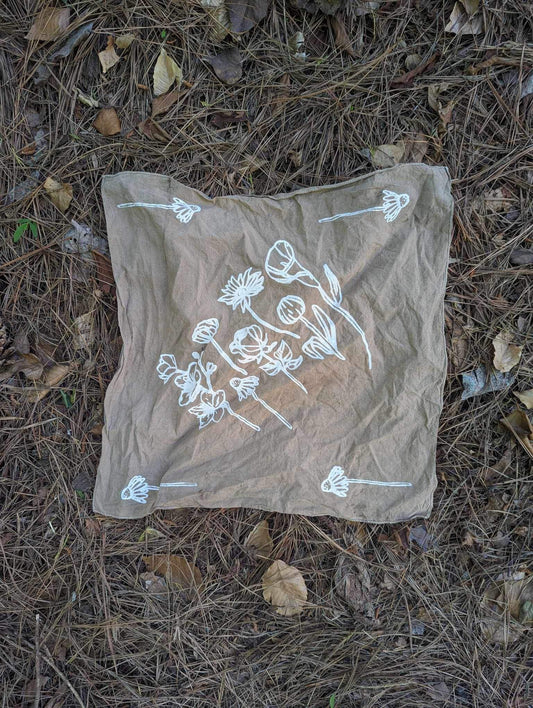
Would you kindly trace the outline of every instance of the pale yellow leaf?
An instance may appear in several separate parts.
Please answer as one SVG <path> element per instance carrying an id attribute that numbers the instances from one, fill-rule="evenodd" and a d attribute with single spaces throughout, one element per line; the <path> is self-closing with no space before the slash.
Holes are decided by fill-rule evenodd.
<path id="1" fill-rule="evenodd" d="M 27 392 L 26 397 L 28 401 L 34 403 L 39 401 L 43 398 L 66 377 L 73 367 L 68 365 L 56 364 L 44 370 L 43 376 L 42 377 L 43 385 L 37 386 L 32 390 Z"/>
<path id="2" fill-rule="evenodd" d="M 305 606 L 307 598 L 307 590 L 304 579 L 300 571 L 280 560 L 276 560 L 268 569 L 262 577 L 263 595 L 265 600 L 276 608 L 276 612 L 283 616 L 292 616 L 301 613 Z"/>
<path id="3" fill-rule="evenodd" d="M 533 409 L 533 389 L 531 389 L 521 392 L 514 392 L 514 395 L 529 409 Z"/>
<path id="4" fill-rule="evenodd" d="M 405 151 L 405 147 L 403 142 L 396 144 L 386 144 L 375 147 L 370 152 L 373 166 L 377 168 L 386 168 L 398 164 L 403 158 Z"/>
<path id="5" fill-rule="evenodd" d="M 504 372 L 508 372 L 519 363 L 521 356 L 523 347 L 512 343 L 512 339 L 511 335 L 505 332 L 500 332 L 493 341 L 494 352 L 493 365 L 499 371 Z"/>
<path id="6" fill-rule="evenodd" d="M 104 74 L 118 62 L 120 58 L 115 52 L 113 39 L 110 35 L 108 38 L 108 43 L 106 48 L 97 54 L 98 55 L 102 68 Z"/>
<path id="7" fill-rule="evenodd" d="M 93 312 L 88 312 L 76 318 L 73 323 L 73 345 L 75 350 L 85 349 L 89 351 L 94 341 Z"/>
<path id="8" fill-rule="evenodd" d="M 471 16 L 464 8 L 462 2 L 456 2 L 452 10 L 448 23 L 445 28 L 445 32 L 456 34 L 467 34 L 474 35 L 484 32 L 483 19 L 482 15 L 477 15 Z"/>
<path id="9" fill-rule="evenodd" d="M 142 558 L 147 568 L 157 574 L 165 577 L 168 582 L 172 583 L 181 589 L 200 587 L 202 581 L 202 577 L 199 569 L 184 558 L 180 556 L 172 555 L 150 555 Z"/>
<path id="10" fill-rule="evenodd" d="M 245 542 L 245 546 L 255 548 L 258 554 L 265 557 L 269 557 L 271 555 L 273 548 L 273 541 L 269 532 L 269 525 L 267 520 L 263 520 L 257 524 L 248 536 Z"/>
<path id="11" fill-rule="evenodd" d="M 438 84 L 431 84 L 428 88 L 428 102 L 431 108 L 438 113 L 442 108 L 442 104 L 440 100 L 440 95 L 449 89 L 449 85 L 446 81 Z"/>
<path id="12" fill-rule="evenodd" d="M 48 195 L 53 203 L 61 212 L 65 212 L 68 208 L 73 198 L 73 189 L 71 184 L 58 182 L 49 176 L 45 181 L 43 185 Z"/>
<path id="13" fill-rule="evenodd" d="M 70 12 L 70 8 L 45 7 L 37 15 L 35 21 L 26 37 L 29 40 L 52 41 L 60 37 L 69 24 Z"/>
<path id="14" fill-rule="evenodd" d="M 160 53 L 155 66 L 153 76 L 154 95 L 158 96 L 167 92 L 176 80 L 177 88 L 181 87 L 182 79 L 182 70 L 174 60 L 169 56 L 164 48 L 161 48 Z"/>
<path id="15" fill-rule="evenodd" d="M 115 41 L 117 48 L 122 49 L 127 49 L 132 43 L 135 39 L 135 35 L 130 33 L 117 37 Z"/>

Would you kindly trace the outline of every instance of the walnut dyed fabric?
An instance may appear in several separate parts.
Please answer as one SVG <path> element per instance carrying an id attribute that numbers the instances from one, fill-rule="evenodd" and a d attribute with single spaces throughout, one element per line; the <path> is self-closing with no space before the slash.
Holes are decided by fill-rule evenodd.
<path id="1" fill-rule="evenodd" d="M 328 515 L 370 522 L 395 522 L 429 515 L 436 481 L 435 449 L 446 367 L 443 306 L 451 228 L 452 206 L 449 175 L 445 169 L 410 163 L 338 184 L 265 197 L 234 196 L 211 198 L 163 175 L 128 172 L 104 177 L 103 192 L 123 348 L 120 365 L 106 393 L 103 444 L 94 497 L 94 511 L 117 518 L 138 518 L 156 509 L 183 507 L 246 507 L 309 515 Z"/>

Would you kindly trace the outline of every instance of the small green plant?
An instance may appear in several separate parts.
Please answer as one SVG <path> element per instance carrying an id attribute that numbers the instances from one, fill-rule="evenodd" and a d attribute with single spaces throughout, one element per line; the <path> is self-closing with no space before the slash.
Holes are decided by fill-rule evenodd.
<path id="1" fill-rule="evenodd" d="M 76 399 L 76 391 L 72 391 L 69 395 L 66 391 L 62 390 L 60 392 L 64 404 L 67 409 L 71 408 L 74 404 Z"/>
<path id="2" fill-rule="evenodd" d="M 166 30 L 163 29 L 161 32 L 161 39 L 166 39 L 167 35 L 168 34 Z"/>
<path id="3" fill-rule="evenodd" d="M 335 708 L 336 698 L 336 694 L 334 693 L 330 696 L 329 703 L 329 708 Z"/>
<path id="4" fill-rule="evenodd" d="M 17 243 L 21 238 L 22 236 L 27 230 L 29 228 L 33 236 L 37 238 L 38 232 L 38 228 L 36 223 L 32 220 L 27 218 L 23 218 L 18 221 L 17 226 L 13 234 L 13 243 Z"/>

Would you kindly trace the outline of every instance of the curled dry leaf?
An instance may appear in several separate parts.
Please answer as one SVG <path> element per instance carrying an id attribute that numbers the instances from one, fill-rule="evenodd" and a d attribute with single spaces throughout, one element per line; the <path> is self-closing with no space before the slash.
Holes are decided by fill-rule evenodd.
<path id="1" fill-rule="evenodd" d="M 93 312 L 88 312 L 76 318 L 73 323 L 73 346 L 76 351 L 83 349 L 90 351 L 94 340 Z"/>
<path id="2" fill-rule="evenodd" d="M 514 375 L 509 372 L 504 373 L 496 371 L 492 371 L 488 374 L 485 367 L 481 365 L 478 369 L 462 374 L 463 392 L 460 400 L 466 400 L 472 397 L 483 395 L 487 393 L 503 390 L 509 387 L 515 380 Z"/>
<path id="3" fill-rule="evenodd" d="M 475 6 L 474 0 L 464 0 L 464 2 L 456 2 L 452 10 L 448 23 L 445 28 L 445 32 L 456 34 L 472 35 L 481 34 L 484 30 L 483 19 L 482 15 L 475 15 L 467 10 Z"/>
<path id="4" fill-rule="evenodd" d="M 405 62 L 406 70 L 411 71 L 420 65 L 423 59 L 421 55 L 416 53 L 412 54 L 406 56 Z"/>
<path id="5" fill-rule="evenodd" d="M 169 56 L 164 48 L 161 48 L 153 73 L 153 81 L 154 95 L 159 96 L 166 93 L 176 80 L 177 88 L 180 88 L 183 78 L 181 69 L 175 61 Z"/>
<path id="6" fill-rule="evenodd" d="M 345 52 L 353 58 L 356 56 L 349 36 L 343 21 L 338 17 L 332 17 L 331 23 L 335 38 L 335 44 L 337 48 Z"/>
<path id="7" fill-rule="evenodd" d="M 117 113 L 114 108 L 102 108 L 99 112 L 92 126 L 101 134 L 107 137 L 119 133 L 121 129 L 121 124 Z"/>
<path id="8" fill-rule="evenodd" d="M 526 576 L 524 572 L 519 571 L 510 575 L 498 577 L 494 583 L 485 593 L 483 599 L 483 605 L 490 614 L 482 623 L 482 630 L 486 639 L 494 643 L 510 643 L 517 640 L 525 628 L 523 625 L 530 624 L 533 618 L 531 612 L 533 600 L 533 576 Z"/>
<path id="9" fill-rule="evenodd" d="M 307 600 L 307 590 L 304 579 L 300 571 L 280 560 L 276 560 L 268 569 L 262 577 L 263 595 L 265 600 L 276 608 L 276 612 L 283 616 L 291 616 L 302 613 Z"/>
<path id="10" fill-rule="evenodd" d="M 531 389 L 521 392 L 514 392 L 514 395 L 529 409 L 533 409 L 533 389 Z"/>
<path id="11" fill-rule="evenodd" d="M 73 189 L 71 184 L 58 182 L 49 176 L 43 184 L 44 188 L 54 205 L 63 213 L 68 209 L 73 197 Z"/>
<path id="12" fill-rule="evenodd" d="M 118 49 L 127 49 L 132 43 L 136 38 L 134 34 L 128 33 L 129 34 L 122 35 L 116 38 L 115 43 Z"/>
<path id="13" fill-rule="evenodd" d="M 39 401 L 43 398 L 56 386 L 65 378 L 74 367 L 71 365 L 65 365 L 57 364 L 44 370 L 41 380 L 43 385 L 36 386 L 33 390 L 27 392 L 26 397 L 28 401 L 34 403 Z"/>
<path id="14" fill-rule="evenodd" d="M 150 118 L 147 118 L 136 126 L 141 132 L 149 138 L 162 142 L 167 143 L 172 140 L 171 136 L 155 121 Z"/>
<path id="15" fill-rule="evenodd" d="M 242 33 L 248 31 L 265 17 L 272 0 L 226 0 L 226 5 L 228 9 L 230 26 L 231 31 L 235 33 Z"/>
<path id="16" fill-rule="evenodd" d="M 511 265 L 519 266 L 524 265 L 533 265 L 533 249 L 519 248 L 512 251 L 509 258 Z"/>
<path id="17" fill-rule="evenodd" d="M 258 555 L 265 557 L 269 557 L 272 553 L 274 544 L 269 532 L 269 525 L 267 520 L 263 520 L 257 524 L 247 537 L 245 542 L 245 546 L 253 548 L 257 551 Z"/>
<path id="18" fill-rule="evenodd" d="M 119 61 L 120 57 L 116 54 L 114 46 L 114 39 L 110 34 L 107 41 L 107 45 L 105 49 L 98 53 L 98 57 L 104 74 L 111 68 Z"/>
<path id="19" fill-rule="evenodd" d="M 69 8 L 45 7 L 38 14 L 26 38 L 27 40 L 47 41 L 45 42 L 56 40 L 65 31 L 69 24 L 70 14 Z"/>
<path id="20" fill-rule="evenodd" d="M 216 42 L 220 42 L 225 38 L 229 31 L 230 24 L 229 13 L 224 0 L 200 0 L 200 5 L 205 9 L 211 20 L 211 33 L 212 39 Z"/>
<path id="21" fill-rule="evenodd" d="M 512 336 L 508 333 L 504 332 L 500 332 L 493 341 L 494 353 L 493 364 L 496 369 L 504 373 L 508 372 L 519 363 L 522 353 L 523 347 L 512 343 Z"/>
<path id="22" fill-rule="evenodd" d="M 403 141 L 396 144 L 386 144 L 378 146 L 370 150 L 372 165 L 377 168 L 387 168 L 400 163 L 405 153 L 405 147 Z"/>
<path id="23" fill-rule="evenodd" d="M 517 409 L 507 416 L 500 420 L 501 425 L 509 432 L 510 432 L 532 459 L 533 457 L 533 427 L 526 413 L 522 410 Z"/>
<path id="24" fill-rule="evenodd" d="M 166 113 L 177 101 L 179 97 L 179 92 L 175 90 L 168 93 L 162 95 L 155 98 L 152 104 L 152 118 L 158 115 Z"/>
<path id="25" fill-rule="evenodd" d="M 143 556 L 142 559 L 149 571 L 153 572 L 164 577 L 170 583 L 174 584 L 180 589 L 197 588 L 201 585 L 202 577 L 199 569 L 184 558 L 176 555 L 152 555 L 150 556 Z"/>
<path id="26" fill-rule="evenodd" d="M 216 55 L 206 57 L 206 62 L 210 64 L 217 77 L 223 82 L 229 85 L 236 84 L 240 79 L 242 75 L 241 55 L 237 48 L 232 47 L 222 51 Z"/>
<path id="27" fill-rule="evenodd" d="M 150 594 L 156 595 L 167 594 L 168 588 L 164 578 L 151 571 L 149 572 L 141 573 L 139 577 L 145 590 Z"/>
<path id="28" fill-rule="evenodd" d="M 9 363 L 0 368 L 0 381 L 8 379 L 18 373 L 23 373 L 28 380 L 35 380 L 39 378 L 43 371 L 43 365 L 39 358 L 33 354 L 29 353 L 16 353 L 9 359 Z"/>

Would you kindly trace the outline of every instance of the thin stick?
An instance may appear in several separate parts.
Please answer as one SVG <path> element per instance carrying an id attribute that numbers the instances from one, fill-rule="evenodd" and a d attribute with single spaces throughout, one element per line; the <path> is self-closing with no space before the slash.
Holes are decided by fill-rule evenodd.
<path id="1" fill-rule="evenodd" d="M 40 643 L 40 615 L 37 613 L 35 617 L 35 687 L 34 708 L 39 708 L 40 701 L 41 687 Z"/>

